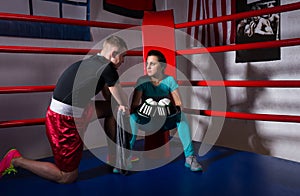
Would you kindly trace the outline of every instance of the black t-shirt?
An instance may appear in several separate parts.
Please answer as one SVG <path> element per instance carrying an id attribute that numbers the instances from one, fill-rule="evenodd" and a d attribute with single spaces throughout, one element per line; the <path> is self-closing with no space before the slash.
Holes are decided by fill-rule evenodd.
<path id="1" fill-rule="evenodd" d="M 116 69 L 111 62 L 102 56 L 95 55 L 91 57 L 77 62 L 66 69 L 60 77 L 56 85 L 55 89 L 53 93 L 53 98 L 64 103 L 78 107 L 84 108 L 89 101 L 97 94 L 102 90 L 104 85 L 107 84 L 107 86 L 114 86 L 118 82 L 119 76 Z"/>

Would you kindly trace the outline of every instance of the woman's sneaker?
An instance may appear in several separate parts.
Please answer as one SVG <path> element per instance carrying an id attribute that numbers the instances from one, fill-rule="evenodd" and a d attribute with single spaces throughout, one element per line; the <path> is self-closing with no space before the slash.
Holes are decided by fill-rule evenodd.
<path id="1" fill-rule="evenodd" d="M 190 168 L 191 171 L 201 171 L 203 170 L 202 167 L 198 162 L 196 158 L 196 156 L 192 155 L 194 156 L 190 156 L 186 157 L 185 166 L 189 168 Z"/>
<path id="2" fill-rule="evenodd" d="M 113 168 L 112 172 L 116 174 L 119 174 L 120 172 L 121 171 L 117 168 Z"/>

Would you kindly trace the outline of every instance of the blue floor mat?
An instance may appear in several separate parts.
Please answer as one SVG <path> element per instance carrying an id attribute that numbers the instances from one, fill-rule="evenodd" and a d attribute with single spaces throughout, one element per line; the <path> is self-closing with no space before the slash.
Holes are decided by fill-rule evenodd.
<path id="1" fill-rule="evenodd" d="M 126 176 L 111 173 L 111 168 L 103 162 L 97 158 L 89 151 L 84 151 L 83 157 L 79 169 L 80 171 L 79 178 L 75 183 L 65 185 L 59 184 L 45 180 L 29 172 L 19 168 L 17 175 L 5 176 L 0 180 L 0 196 L 29 195 L 49 196 L 84 195 L 92 196 L 115 195 L 127 195 L 132 196 L 139 195 L 170 195 L 174 196 L 181 195 L 205 195 L 256 196 L 283 195 L 281 196 L 300 195 L 300 164 L 295 162 L 285 160 L 268 156 L 260 155 L 248 152 L 239 151 L 227 148 L 214 146 L 204 157 L 198 157 L 205 171 L 201 172 L 191 172 L 188 168 L 184 167 L 184 156 L 180 155 L 177 159 L 166 165 L 152 170 L 132 172 Z M 42 160 L 53 161 L 52 157 Z M 200 143 L 195 143 L 196 147 Z"/>

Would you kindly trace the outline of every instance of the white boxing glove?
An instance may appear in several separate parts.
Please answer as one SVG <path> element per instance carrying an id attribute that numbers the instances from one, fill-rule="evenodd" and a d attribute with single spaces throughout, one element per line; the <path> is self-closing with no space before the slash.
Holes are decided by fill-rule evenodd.
<path id="1" fill-rule="evenodd" d="M 166 98 L 161 99 L 158 103 L 158 105 L 163 106 L 168 106 L 170 103 L 171 102 L 170 99 Z"/>
<path id="2" fill-rule="evenodd" d="M 158 105 L 156 104 L 158 103 L 151 98 L 149 98 L 144 101 L 150 105 L 155 106 Z"/>
<path id="3" fill-rule="evenodd" d="M 158 103 L 158 106 L 161 106 L 157 108 L 159 109 L 158 110 L 159 115 L 162 116 L 170 115 L 170 111 L 169 106 L 171 102 L 170 99 L 166 98 L 161 99 Z"/>
<path id="4" fill-rule="evenodd" d="M 149 99 L 145 100 L 145 103 L 143 103 L 139 110 L 139 113 L 144 115 L 149 116 L 155 111 L 151 111 L 155 109 L 152 108 L 156 108 L 153 106 L 157 106 L 157 102 L 152 99 L 153 98 L 147 98 Z"/>

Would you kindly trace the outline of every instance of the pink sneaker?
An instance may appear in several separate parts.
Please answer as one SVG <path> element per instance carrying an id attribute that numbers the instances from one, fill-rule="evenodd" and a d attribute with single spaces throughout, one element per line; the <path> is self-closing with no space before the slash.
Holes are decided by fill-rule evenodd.
<path id="1" fill-rule="evenodd" d="M 12 159 L 16 158 L 21 157 L 21 154 L 15 149 L 10 149 L 3 158 L 0 163 L 0 178 L 6 174 L 16 173 L 17 171 L 12 164 Z"/>

